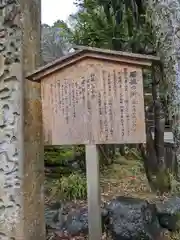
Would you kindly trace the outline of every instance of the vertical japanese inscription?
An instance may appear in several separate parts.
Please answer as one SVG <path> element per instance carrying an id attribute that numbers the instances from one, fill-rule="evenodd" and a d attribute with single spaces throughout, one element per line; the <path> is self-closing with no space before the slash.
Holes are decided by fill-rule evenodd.
<path id="1" fill-rule="evenodd" d="M 122 73 L 120 72 L 117 73 L 118 77 L 118 87 L 120 91 L 119 101 L 118 105 L 119 103 L 120 113 L 120 125 L 121 133 L 120 133 L 123 140 L 125 134 L 124 121 L 124 106 L 123 91 L 123 86 L 122 77 Z"/>
<path id="2" fill-rule="evenodd" d="M 61 101 L 62 105 L 61 104 L 62 107 L 62 112 L 64 117 L 65 108 L 64 103 L 64 81 L 62 81 L 61 86 L 61 95 L 62 103 Z"/>
<path id="3" fill-rule="evenodd" d="M 113 133 L 113 109 L 112 98 L 113 94 L 112 89 L 113 91 L 112 87 L 113 87 L 111 76 L 112 76 L 110 72 L 108 74 L 108 109 L 109 125 L 108 127 L 109 131 L 109 137 L 111 137 L 112 139 Z"/>
<path id="4" fill-rule="evenodd" d="M 81 78 L 82 90 L 82 97 L 83 107 L 85 107 L 85 81 L 86 81 L 84 77 Z"/>
<path id="5" fill-rule="evenodd" d="M 69 121 L 69 106 L 70 108 L 69 103 L 69 96 L 70 98 L 69 93 L 69 86 L 68 81 L 66 78 L 64 82 L 64 87 L 65 101 L 65 118 L 67 125 Z"/>
<path id="6" fill-rule="evenodd" d="M 115 68 L 113 71 L 113 88 L 115 99 L 117 96 L 117 74 Z"/>
<path id="7" fill-rule="evenodd" d="M 75 103 L 75 84 L 73 79 L 72 82 L 72 102 L 73 114 L 73 118 L 77 117 L 76 116 Z"/>
<path id="8" fill-rule="evenodd" d="M 107 106 L 107 94 L 106 87 L 108 83 L 107 80 L 107 76 L 106 78 L 107 73 L 104 69 L 103 71 L 103 79 L 102 77 L 103 83 L 103 102 L 104 102 L 103 106 L 104 104 L 103 109 L 104 110 L 103 113 L 104 124 L 103 122 L 104 127 L 105 139 L 107 142 L 108 138 L 108 126 L 107 113 L 108 115 Z"/>
<path id="9" fill-rule="evenodd" d="M 87 119 L 88 120 L 87 124 L 88 128 L 87 126 L 88 134 L 88 140 L 92 140 L 92 130 L 91 132 L 92 124 L 91 126 L 92 122 L 92 113 L 91 98 L 91 78 L 88 76 L 86 80 L 87 82 L 87 116 L 88 114 Z"/>
<path id="10" fill-rule="evenodd" d="M 53 82 L 50 86 L 50 105 L 52 117 L 52 124 L 53 126 L 55 124 L 54 120 L 55 122 L 54 115 L 54 101 L 53 86 Z"/>
<path id="11" fill-rule="evenodd" d="M 137 127 L 140 126 L 142 119 L 137 123 L 137 116 L 142 116 L 141 112 L 142 105 L 139 104 L 142 97 L 139 93 L 142 81 L 136 78 L 140 76 L 137 68 L 125 66 L 115 67 L 111 65 L 111 67 L 103 67 L 99 70 L 93 71 L 82 72 L 82 75 L 78 73 L 74 75 L 68 74 L 63 77 L 58 78 L 55 84 L 54 84 L 53 80 L 50 85 L 51 98 L 54 111 L 59 119 L 55 119 L 56 127 L 58 129 L 60 136 L 53 139 L 57 139 L 61 137 L 63 144 L 76 143 L 97 143 L 95 144 L 108 143 L 110 144 L 115 143 L 132 142 L 136 141 L 137 135 Z M 53 96 L 53 91 L 59 94 Z M 57 106 L 53 105 L 58 102 Z"/>
<path id="12" fill-rule="evenodd" d="M 58 95 L 57 88 L 57 84 L 58 83 L 54 82 L 53 87 L 54 101 L 54 108 L 55 114 L 57 114 L 58 106 Z"/>
<path id="13" fill-rule="evenodd" d="M 96 86 L 95 82 L 96 78 L 95 80 L 95 74 L 94 73 L 90 75 L 91 83 L 91 89 L 90 87 L 91 93 L 91 97 L 93 100 L 96 96 Z"/>
<path id="14" fill-rule="evenodd" d="M 98 94 L 98 103 L 99 117 L 100 132 L 100 135 L 103 131 L 103 120 L 102 119 L 103 115 L 102 106 L 102 102 L 101 91 L 99 91 Z"/>
<path id="15" fill-rule="evenodd" d="M 137 75 L 136 71 L 132 71 L 134 72 L 130 72 L 130 78 L 131 94 L 130 94 L 132 101 L 131 100 L 132 108 L 132 113 L 131 117 L 132 125 L 132 131 L 135 132 L 136 130 L 137 121 L 136 116 L 137 115 L 136 111 L 137 99 L 136 100 L 137 95 L 135 94 L 137 94 L 136 89 L 137 81 L 136 79 Z"/>
<path id="16" fill-rule="evenodd" d="M 124 100 L 125 108 L 125 115 L 126 127 L 127 134 L 128 138 L 130 135 L 130 124 L 129 109 L 129 82 L 128 73 L 128 69 L 126 68 L 124 68 L 124 79 L 125 91 L 124 95 L 125 93 L 125 102 Z"/>
<path id="17" fill-rule="evenodd" d="M 61 89 L 60 81 L 59 79 L 57 83 L 58 95 L 58 101 L 59 105 L 58 106 L 58 110 L 61 111 L 62 107 L 62 100 L 61 91 L 60 93 Z"/>

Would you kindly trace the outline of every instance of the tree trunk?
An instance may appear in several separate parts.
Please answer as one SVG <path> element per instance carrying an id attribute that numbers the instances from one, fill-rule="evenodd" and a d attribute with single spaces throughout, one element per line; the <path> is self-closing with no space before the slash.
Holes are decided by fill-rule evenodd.
<path id="1" fill-rule="evenodd" d="M 156 38 L 156 49 L 160 57 L 163 64 L 163 71 L 164 75 L 163 78 L 166 82 L 168 86 L 168 92 L 170 99 L 169 109 L 169 113 L 173 119 L 173 124 L 172 129 L 174 137 L 178 166 L 178 175 L 180 179 L 180 120 L 180 97 L 180 60 L 179 56 L 180 52 L 180 0 L 147 0 L 148 7 L 148 11 L 149 18 L 152 22 L 152 24 Z"/>
<path id="2" fill-rule="evenodd" d="M 158 86 L 159 88 L 159 83 L 161 79 L 161 71 L 160 67 L 156 65 L 152 69 L 152 90 L 153 102 L 147 110 L 154 113 L 154 140 L 151 132 L 152 131 L 151 126 L 147 121 L 146 130 L 146 153 L 142 144 L 141 146 L 141 150 L 144 161 L 144 165 L 146 173 L 147 178 L 152 189 L 152 190 L 161 192 L 161 193 L 165 192 L 169 192 L 171 188 L 169 174 L 167 170 L 166 165 L 164 159 L 164 140 L 165 120 L 161 102 L 159 97 Z M 148 118 L 148 111 L 147 116 Z"/>
<path id="3" fill-rule="evenodd" d="M 153 66 L 152 72 L 153 70 L 152 77 L 152 91 L 154 110 L 154 146 L 156 153 L 158 168 L 158 169 L 165 170 L 164 151 L 164 140 L 165 122 L 165 118 L 164 114 L 162 110 L 162 105 L 159 96 L 159 83 L 161 80 L 161 75 L 162 75 L 160 67 L 156 65 L 157 66 Z"/>

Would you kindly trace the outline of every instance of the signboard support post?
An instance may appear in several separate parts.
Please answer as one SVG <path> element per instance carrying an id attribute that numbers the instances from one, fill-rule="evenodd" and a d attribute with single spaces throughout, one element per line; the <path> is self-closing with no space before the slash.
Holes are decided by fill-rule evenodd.
<path id="1" fill-rule="evenodd" d="M 106 50 L 86 47 L 82 47 L 81 49 L 46 66 L 40 68 L 26 77 L 33 82 L 41 82 L 42 113 L 43 119 L 43 132 L 45 145 L 77 145 L 82 144 L 86 145 L 86 161 L 87 181 L 89 238 L 91 240 L 100 240 L 102 236 L 102 218 L 101 213 L 100 190 L 99 163 L 97 145 L 102 144 L 129 144 L 142 143 L 146 142 L 144 104 L 143 81 L 142 67 L 150 67 L 155 63 L 159 63 L 160 58 L 152 56 Z M 29 127 L 26 136 L 31 136 L 31 127 Z M 27 147 L 29 155 L 31 148 Z M 36 165 L 39 161 L 35 157 Z M 28 180 L 32 177 L 29 173 Z M 28 156 L 28 160 L 33 158 Z M 38 125 L 39 120 L 35 121 Z M 33 48 L 27 48 L 28 50 Z"/>
<path id="2" fill-rule="evenodd" d="M 97 145 L 86 145 L 86 167 L 87 181 L 88 201 L 88 215 L 89 235 L 89 240 L 100 240 L 102 236 L 101 215 L 100 191 L 100 187 L 99 166 L 99 162 Z"/>

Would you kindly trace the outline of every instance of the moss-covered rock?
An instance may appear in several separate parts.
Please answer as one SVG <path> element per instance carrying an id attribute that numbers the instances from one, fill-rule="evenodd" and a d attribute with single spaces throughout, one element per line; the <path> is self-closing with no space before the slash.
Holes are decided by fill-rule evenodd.
<path id="1" fill-rule="evenodd" d="M 162 227 L 167 229 L 170 231 L 175 231 L 180 230 L 180 198 L 178 197 L 172 197 L 163 202 L 160 202 L 156 204 L 157 208 L 157 216 L 158 214 L 159 221 Z"/>

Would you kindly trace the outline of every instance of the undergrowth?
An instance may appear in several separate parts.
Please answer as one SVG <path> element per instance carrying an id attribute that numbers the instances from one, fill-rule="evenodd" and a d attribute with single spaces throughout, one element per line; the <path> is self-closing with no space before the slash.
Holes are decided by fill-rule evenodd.
<path id="1" fill-rule="evenodd" d="M 134 150 L 127 153 L 126 157 L 117 156 L 116 161 L 108 167 L 104 168 L 100 175 L 101 191 L 101 199 L 103 202 L 111 199 L 114 197 L 121 195 L 136 197 L 152 201 L 156 200 L 159 196 L 154 192 L 150 189 L 144 170 L 143 162 L 136 150 Z M 86 200 L 87 196 L 86 176 L 82 174 L 78 172 L 65 176 L 61 177 L 57 180 L 51 180 L 47 179 L 45 185 L 47 191 L 48 201 L 52 201 L 52 198 L 57 199 L 61 199 L 70 201 L 73 200 Z M 171 191 L 168 195 L 179 195 L 180 191 L 180 183 L 177 182 L 173 175 L 171 175 Z M 180 240 L 180 233 L 176 232 L 177 233 L 170 234 L 170 240 Z"/>
<path id="2" fill-rule="evenodd" d="M 58 198 L 56 199 L 73 200 L 86 199 L 87 195 L 86 179 L 84 175 L 79 173 L 73 173 L 68 176 L 64 176 L 59 179 L 53 180 L 50 183 L 48 180 L 46 181 L 47 191 L 50 198 L 51 199 Z"/>

